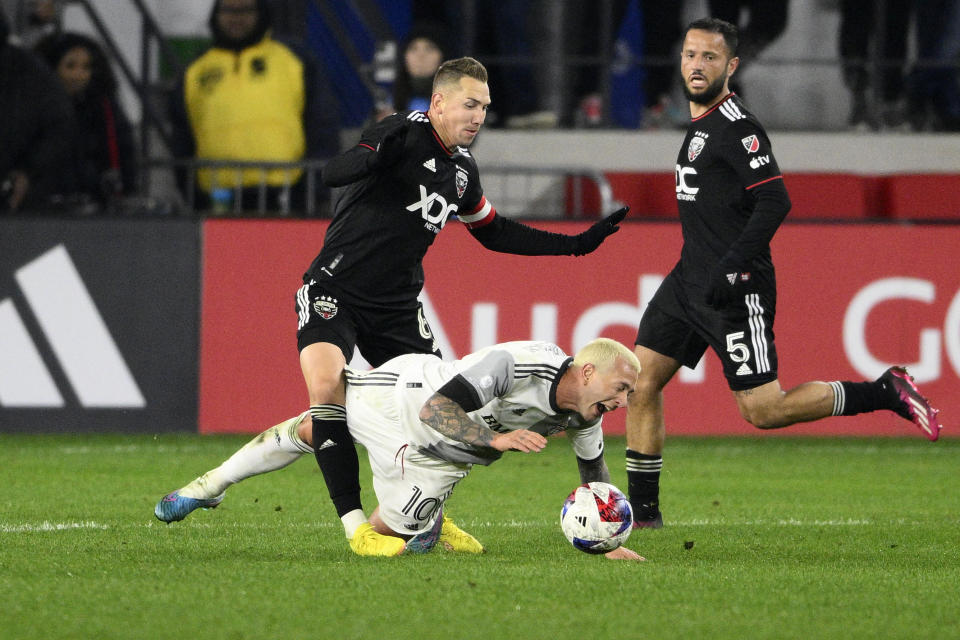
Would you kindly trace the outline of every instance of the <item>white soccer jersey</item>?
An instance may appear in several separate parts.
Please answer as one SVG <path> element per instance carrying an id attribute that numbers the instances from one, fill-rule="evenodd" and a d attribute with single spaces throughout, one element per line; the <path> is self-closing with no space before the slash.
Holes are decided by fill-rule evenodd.
<path id="1" fill-rule="evenodd" d="M 410 446 L 428 455 L 454 463 L 489 464 L 501 456 L 501 452 L 491 448 L 471 446 L 444 436 L 419 420 L 419 413 L 427 399 L 455 376 L 461 374 L 475 392 L 482 407 L 467 414 L 472 420 L 499 432 L 527 429 L 546 436 L 566 430 L 578 457 L 585 460 L 594 460 L 603 452 L 603 439 L 600 419 L 587 423 L 578 413 L 563 411 L 556 406 L 556 390 L 558 381 L 572 361 L 559 347 L 549 342 L 519 341 L 494 345 L 480 350 L 460 360 L 447 362 L 429 354 L 409 354 L 392 359 L 380 367 L 367 372 L 357 372 L 347 368 L 347 382 L 351 392 L 360 392 L 367 403 L 375 405 L 387 418 L 398 422 Z"/>

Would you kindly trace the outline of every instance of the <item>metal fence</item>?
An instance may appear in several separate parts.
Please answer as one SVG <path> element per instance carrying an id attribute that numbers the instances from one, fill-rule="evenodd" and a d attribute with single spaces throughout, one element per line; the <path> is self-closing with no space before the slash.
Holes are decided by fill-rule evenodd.
<path id="1" fill-rule="evenodd" d="M 319 178 L 324 161 L 280 162 L 222 161 L 191 159 L 145 159 L 143 163 L 141 192 L 159 203 L 166 203 L 160 209 L 182 216 L 197 216 L 201 215 L 325 217 L 331 214 L 327 201 L 328 191 Z M 609 212 L 613 206 L 612 190 L 603 172 L 585 167 L 544 167 L 511 165 L 485 166 L 481 172 L 484 193 L 503 215 L 536 219 L 589 218 Z M 197 170 L 218 170 L 258 172 L 261 178 L 256 185 L 243 187 L 238 178 L 232 184 L 215 182 L 218 171 L 210 171 L 214 181 L 209 191 L 197 189 Z M 288 183 L 271 187 L 267 182 L 268 171 L 303 172 L 298 184 Z M 272 204 L 268 195 L 271 189 L 292 193 L 294 189 L 303 189 L 302 207 L 292 206 L 293 198 L 280 196 Z M 212 192 L 223 189 L 229 193 L 228 206 L 211 198 Z"/>

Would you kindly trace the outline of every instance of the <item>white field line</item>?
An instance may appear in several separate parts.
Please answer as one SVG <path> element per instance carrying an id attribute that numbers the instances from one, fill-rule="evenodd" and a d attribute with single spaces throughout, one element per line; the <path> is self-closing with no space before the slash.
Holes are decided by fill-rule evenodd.
<path id="1" fill-rule="evenodd" d="M 830 520 L 804 520 L 789 518 L 791 519 L 726 520 L 716 519 L 696 519 L 667 522 L 670 527 L 724 526 L 814 526 L 821 527 L 844 526 L 872 526 L 879 523 L 870 520 L 853 518 Z M 526 528 L 552 526 L 554 522 L 534 521 L 511 521 L 503 522 L 481 521 L 474 521 L 463 524 L 480 527 L 495 527 Z M 918 523 L 902 519 L 883 524 L 900 525 L 914 525 Z"/>
<path id="2" fill-rule="evenodd" d="M 35 524 L 12 524 L 0 523 L 0 533 L 27 533 L 42 532 L 61 531 L 79 529 L 109 529 L 108 525 L 91 521 L 79 522 L 71 522 L 53 523 L 46 520 L 41 523 Z"/>
<path id="3" fill-rule="evenodd" d="M 165 526 L 211 529 L 237 529 L 242 530 L 273 529 L 279 526 L 288 529 L 339 529 L 341 523 L 327 522 L 301 523 L 288 523 L 226 522 L 222 523 L 187 520 L 186 522 L 169 525 L 159 522 L 135 522 L 113 525 L 91 521 L 75 522 L 6 523 L 0 522 L 0 534 L 55 532 L 83 529 L 105 530 L 111 529 L 167 527 Z M 843 519 L 819 519 L 805 520 L 792 518 L 784 519 L 770 519 L 745 520 L 697 519 L 670 521 L 668 527 L 714 527 L 735 526 L 739 527 L 758 526 L 793 527 L 860 527 L 883 526 L 917 526 L 919 522 L 903 519 L 880 522 L 868 519 L 849 518 Z M 522 529 L 552 527 L 558 524 L 553 521 L 521 520 L 499 521 L 464 520 L 460 523 L 468 528 L 507 528 Z"/>

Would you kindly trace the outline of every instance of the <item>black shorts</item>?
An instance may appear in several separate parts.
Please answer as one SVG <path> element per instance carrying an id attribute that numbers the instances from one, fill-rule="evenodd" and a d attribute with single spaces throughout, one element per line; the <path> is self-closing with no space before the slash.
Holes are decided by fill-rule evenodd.
<path id="1" fill-rule="evenodd" d="M 705 304 L 705 290 L 682 281 L 675 268 L 665 279 L 646 308 L 639 324 L 636 343 L 675 360 L 690 368 L 694 368 L 709 346 L 720 358 L 729 388 L 734 391 L 750 389 L 776 380 L 778 364 L 773 331 L 776 300 L 776 286 L 773 276 L 755 278 L 741 300 L 717 311 Z"/>
<path id="2" fill-rule="evenodd" d="M 401 309 L 372 308 L 343 304 L 333 295 L 323 289 L 322 284 L 313 281 L 300 287 L 296 295 L 296 311 L 298 315 L 298 328 L 297 332 L 298 350 L 303 350 L 307 345 L 323 342 L 339 346 L 348 364 L 353 357 L 354 347 L 358 348 L 362 356 L 375 368 L 390 359 L 408 353 L 430 353 L 440 356 L 440 350 L 424 314 L 422 304 L 418 302 L 416 307 Z"/>

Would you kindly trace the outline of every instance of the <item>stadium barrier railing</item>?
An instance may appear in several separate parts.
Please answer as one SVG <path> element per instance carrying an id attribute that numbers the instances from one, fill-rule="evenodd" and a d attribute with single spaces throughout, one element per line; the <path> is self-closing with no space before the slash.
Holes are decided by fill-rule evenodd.
<path id="1" fill-rule="evenodd" d="M 147 159 L 142 162 L 143 174 L 142 192 L 151 197 L 174 202 L 172 209 L 185 216 L 219 215 L 266 217 L 327 217 L 331 214 L 324 205 L 326 188 L 321 184 L 320 173 L 326 161 L 320 160 L 281 162 L 192 159 Z M 614 205 L 612 188 L 604 173 L 596 169 L 575 166 L 543 167 L 520 165 L 490 165 L 481 168 L 481 178 L 485 194 L 503 215 L 538 219 L 589 218 L 610 212 Z M 268 200 L 268 189 L 277 187 L 289 193 L 295 185 L 288 179 L 279 185 L 268 185 L 268 173 L 279 170 L 287 177 L 301 171 L 304 193 L 303 209 L 292 209 L 289 196 L 278 198 L 279 206 L 271 209 Z M 215 209 L 199 206 L 198 172 L 202 170 L 210 170 L 211 182 L 210 194 L 221 189 L 230 191 L 229 205 Z M 255 185 L 243 186 L 240 172 L 257 172 L 260 178 Z M 222 170 L 238 172 L 233 183 L 221 182 Z M 241 197 L 241 191 L 255 192 L 253 207 Z"/>

